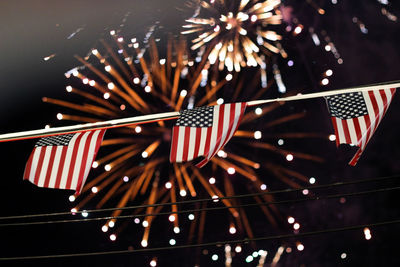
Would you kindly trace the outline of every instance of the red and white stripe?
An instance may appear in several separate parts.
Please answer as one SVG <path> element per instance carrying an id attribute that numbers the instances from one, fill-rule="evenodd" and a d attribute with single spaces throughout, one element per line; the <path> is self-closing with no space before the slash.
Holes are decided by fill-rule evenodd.
<path id="1" fill-rule="evenodd" d="M 78 194 L 84 185 L 91 167 L 104 136 L 105 130 L 91 131 L 76 133 L 72 138 L 67 146 L 43 146 L 35 147 L 26 165 L 23 179 L 27 180 L 40 187 L 76 190 Z"/>
<path id="2" fill-rule="evenodd" d="M 344 120 L 335 117 L 331 117 L 336 135 L 337 136 L 336 141 L 337 146 L 340 144 L 350 144 L 358 146 L 359 148 L 355 155 L 349 163 L 350 165 L 354 166 L 364 150 L 368 142 L 377 128 L 388 108 L 396 91 L 396 88 L 386 89 L 362 92 L 367 108 L 369 114 L 360 117 Z"/>
<path id="3" fill-rule="evenodd" d="M 233 135 L 238 127 L 246 107 L 246 103 L 233 103 L 214 106 L 213 115 L 213 125 L 210 127 L 204 127 L 202 128 L 196 127 L 174 126 L 171 148 L 170 159 L 171 162 L 183 162 L 192 160 L 200 156 L 204 156 L 206 158 L 195 166 L 201 167 L 205 165 L 230 139 Z"/>

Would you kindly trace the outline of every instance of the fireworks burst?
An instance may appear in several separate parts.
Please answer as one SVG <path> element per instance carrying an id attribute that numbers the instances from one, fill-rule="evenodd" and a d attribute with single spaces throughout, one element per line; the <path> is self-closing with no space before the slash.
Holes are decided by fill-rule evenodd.
<path id="1" fill-rule="evenodd" d="M 260 176 L 267 170 L 281 181 L 292 187 L 300 187 L 300 183 L 308 183 L 308 178 L 301 174 L 278 164 L 271 164 L 271 158 L 278 156 L 289 161 L 296 158 L 320 162 L 320 158 L 303 153 L 298 153 L 286 150 L 267 142 L 268 139 L 314 137 L 306 133 L 296 133 L 269 135 L 263 136 L 262 131 L 304 117 L 303 112 L 280 116 L 278 119 L 264 121 L 259 130 L 254 131 L 260 118 L 272 113 L 284 103 L 278 103 L 267 106 L 250 109 L 244 116 L 240 127 L 228 146 L 219 152 L 206 167 L 199 170 L 190 163 L 182 164 L 168 164 L 172 123 L 163 121 L 142 126 L 137 125 L 110 130 L 102 144 L 99 157 L 93 166 L 96 177 L 89 179 L 78 199 L 75 210 L 82 210 L 85 205 L 96 202 L 96 209 L 109 205 L 121 208 L 134 203 L 150 204 L 175 202 L 188 196 L 213 198 L 217 201 L 222 197 L 247 192 L 263 192 L 269 189 Z M 242 88 L 246 80 L 237 74 L 229 74 L 220 79 L 218 72 L 208 73 L 210 65 L 205 57 L 199 63 L 191 58 L 184 40 L 168 41 L 164 58 L 152 39 L 145 55 L 134 38 L 128 43 L 124 38 L 111 34 L 111 41 L 101 41 L 102 46 L 92 50 L 92 55 L 86 59 L 76 56 L 83 66 L 75 69 L 68 74 L 69 82 L 78 86 L 67 85 L 66 91 L 77 96 L 74 100 L 69 101 L 47 98 L 43 98 L 45 102 L 54 104 L 75 110 L 75 115 L 62 113 L 57 114 L 58 119 L 82 122 L 91 122 L 158 112 L 175 111 L 196 106 L 222 104 L 226 96 L 231 102 L 246 101 L 263 97 L 272 84 L 272 79 L 267 87 L 259 89 L 256 77 L 251 84 L 246 81 L 249 90 L 245 92 Z M 187 243 L 202 242 L 205 229 L 205 211 L 183 216 L 173 213 L 178 211 L 178 205 L 141 208 L 133 211 L 133 215 L 141 213 L 156 214 L 162 212 L 172 212 L 168 218 L 175 234 L 180 232 L 181 224 L 189 226 Z M 254 237 L 252 227 L 244 209 L 235 207 L 241 204 L 238 199 L 221 199 L 220 203 L 226 206 L 229 214 L 222 219 L 227 224 L 226 231 L 232 235 Z M 143 220 L 135 219 L 135 223 L 141 223 L 143 227 L 141 245 L 146 248 L 149 244 L 150 229 L 156 216 L 146 216 Z M 277 226 L 280 214 L 277 207 L 261 205 L 259 208 L 271 224 Z M 111 237 L 114 241 L 118 233 L 132 221 L 121 221 Z M 106 232 L 117 223 L 117 219 L 112 219 L 102 226 L 102 231 Z M 271 195 L 254 196 L 256 203 L 273 200 Z M 113 217 L 121 215 L 122 210 L 117 210 L 112 213 Z M 206 208 L 206 204 L 199 205 L 195 208 Z M 251 153 L 246 152 L 249 147 L 253 148 Z M 193 240 L 195 235 L 197 231 L 197 240 Z"/>
<path id="2" fill-rule="evenodd" d="M 280 53 L 284 56 L 287 56 L 285 52 L 277 41 L 281 40 L 281 36 L 271 29 L 271 25 L 277 25 L 281 24 L 282 17 L 279 10 L 277 9 L 280 4 L 281 0 L 255 1 L 244 0 L 238 1 L 211 0 L 210 3 L 202 1 L 198 3 L 201 7 L 198 17 L 194 17 L 186 20 L 189 24 L 182 26 L 187 29 L 183 31 L 182 34 L 188 34 L 195 33 L 199 35 L 193 40 L 193 44 L 190 49 L 195 50 L 208 44 L 210 51 L 208 55 L 209 63 L 218 65 L 219 71 L 225 67 L 230 71 L 240 72 L 241 67 L 250 66 L 265 65 L 264 55 L 270 55 L 271 53 Z"/>

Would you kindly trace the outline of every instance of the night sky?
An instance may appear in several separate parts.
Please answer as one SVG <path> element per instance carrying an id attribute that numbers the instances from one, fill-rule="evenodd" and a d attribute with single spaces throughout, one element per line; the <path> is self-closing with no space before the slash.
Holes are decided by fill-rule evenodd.
<path id="1" fill-rule="evenodd" d="M 121 28 L 122 33 L 143 39 L 150 26 L 158 24 L 155 35 L 161 36 L 160 46 L 164 45 L 166 33 L 178 34 L 188 13 L 181 0 L 165 1 L 158 0 L 140 1 L 39 1 L 1 1 L 0 6 L 0 115 L 1 133 L 6 133 L 44 128 L 48 123 L 53 126 L 72 125 L 74 122 L 60 122 L 55 119 L 60 108 L 41 102 L 44 96 L 66 99 L 65 86 L 69 83 L 63 73 L 79 65 L 74 55 L 85 56 L 110 30 Z M 276 57 L 287 91 L 309 93 L 398 80 L 400 76 L 399 21 L 391 21 L 380 11 L 384 7 L 395 15 L 400 16 L 400 4 L 393 1 L 387 6 L 373 0 L 346 1 L 314 0 L 326 13 L 320 16 L 315 8 L 304 1 L 283 1 L 289 15 L 281 30 L 284 37 L 281 43 L 289 55 L 287 59 Z M 287 103 L 271 120 L 285 114 L 302 111 L 306 113 L 305 118 L 287 124 L 276 131 L 319 133 L 319 138 L 293 139 L 286 143 L 291 149 L 316 155 L 325 159 L 322 163 L 309 162 L 296 159 L 292 162 L 277 160 L 308 177 L 315 177 L 320 184 L 398 175 L 400 171 L 400 147 L 398 141 L 400 118 L 400 99 L 396 94 L 388 111 L 356 167 L 351 167 L 347 164 L 357 149 L 346 145 L 337 148 L 328 138 L 333 131 L 324 99 L 316 99 Z M 243 252 L 233 257 L 232 266 L 257 266 L 258 258 L 247 264 L 244 259 L 256 249 L 268 250 L 265 266 L 269 266 L 279 246 L 292 247 L 292 253 L 284 252 L 277 266 L 399 266 L 398 245 L 400 225 L 394 225 L 371 227 L 372 239 L 366 240 L 362 229 L 307 237 L 257 242 L 255 248 L 243 244 Z M 363 224 L 395 220 L 400 218 L 398 190 L 393 191 L 343 198 L 325 199 L 278 205 L 281 215 L 279 227 L 275 228 L 256 216 L 249 216 L 256 237 L 294 233 L 287 219 L 291 215 L 301 224 L 300 233 Z M 133 223 L 119 234 L 117 241 L 113 242 L 100 230 L 102 223 L 96 221 L 35 226 L 0 226 L 1 242 L 0 258 L 26 256 L 64 254 L 133 249 L 140 249 L 141 228 Z M 67 200 L 73 191 L 39 188 L 22 179 L 25 164 L 36 140 L 0 143 L 0 161 L 2 186 L 0 187 L 1 217 L 6 216 L 69 211 L 74 206 Z M 196 249 L 180 249 L 143 253 L 0 262 L 1 266 L 83 266 L 147 266 L 155 255 L 158 259 L 158 266 L 194 266 L 195 262 L 203 266 L 224 266 L 224 247 L 211 246 L 201 250 L 198 258 Z M 399 186 L 397 179 L 339 187 L 312 192 L 312 196 L 347 193 Z M 228 236 L 226 223 L 219 219 L 222 215 L 215 211 L 207 215 L 207 234 L 202 242 L 211 242 L 243 238 Z M 162 223 L 157 223 L 151 233 L 152 247 L 168 246 L 169 235 Z M 343 59 L 343 64 L 339 64 L 331 52 L 325 51 L 321 31 L 326 31 Z M 286 189 L 287 185 L 276 181 L 272 173 L 259 175 L 271 190 Z M 295 26 L 293 17 L 304 26 L 303 32 L 296 36 L 284 30 L 287 25 Z M 327 87 L 319 84 L 327 68 L 334 72 Z M 300 192 L 276 196 L 277 200 L 304 198 Z M 308 31 L 311 26 L 320 37 L 321 45 L 316 47 Z M 363 34 L 355 18 L 362 22 L 369 31 Z M 298 240 L 305 246 L 303 251 L 297 251 L 295 245 Z M 277 97 L 277 87 L 273 84 L 271 97 Z M 186 238 L 177 237 L 178 245 L 184 245 Z M 220 257 L 217 261 L 210 260 L 213 253 Z M 127 12 L 128 16 L 122 28 L 120 24 Z M 52 54 L 56 55 L 46 62 L 43 58 Z M 257 210 L 249 208 L 249 213 L 257 215 Z M 272 79 L 272 69 L 270 65 L 268 77 Z M 294 66 L 288 66 L 288 60 L 293 60 Z M 94 209 L 94 204 L 88 204 L 87 209 Z M 65 219 L 78 218 L 65 215 Z M 245 184 L 241 193 L 246 193 Z"/>

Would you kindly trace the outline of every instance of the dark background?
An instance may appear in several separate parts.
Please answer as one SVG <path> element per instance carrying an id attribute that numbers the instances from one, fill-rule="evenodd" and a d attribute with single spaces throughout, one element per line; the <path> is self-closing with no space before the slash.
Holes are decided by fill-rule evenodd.
<path id="1" fill-rule="evenodd" d="M 64 73 L 78 64 L 73 55 L 85 56 L 99 38 L 110 30 L 119 26 L 124 15 L 130 12 L 123 31 L 143 35 L 149 27 L 157 21 L 165 28 L 159 31 L 179 32 L 184 16 L 177 8 L 182 6 L 182 1 L 52 1 L 1 1 L 0 9 L 0 132 L 5 133 L 42 128 L 47 124 L 56 124 L 57 109 L 40 101 L 43 96 L 64 97 L 66 81 Z M 306 27 L 302 33 L 295 37 L 287 32 L 283 43 L 295 65 L 291 69 L 285 64 L 288 60 L 279 59 L 283 79 L 288 89 L 312 92 L 396 80 L 400 77 L 399 23 L 388 20 L 381 12 L 382 4 L 372 0 L 360 1 L 339 0 L 335 6 L 329 1 L 314 1 L 327 11 L 322 17 L 305 1 L 285 1 L 285 5 L 293 7 L 292 14 Z M 389 110 L 356 167 L 348 167 L 347 162 L 355 150 L 345 146 L 337 149 L 332 142 L 310 141 L 297 143 L 299 152 L 305 147 L 326 158 L 326 163 L 310 169 L 297 164 L 296 169 L 311 176 L 315 174 L 320 184 L 399 174 L 400 151 L 398 141 L 400 101 L 396 95 Z M 320 235 L 301 239 L 305 247 L 305 251 L 281 255 L 280 266 L 336 266 L 340 265 L 357 266 L 398 266 L 400 262 L 397 252 L 400 226 L 395 225 L 372 228 L 372 240 L 366 241 L 362 230 Z M 131 241 L 128 235 L 115 243 L 111 242 L 99 232 L 99 223 L 58 224 L 43 226 L 0 227 L 1 241 L 0 257 L 61 254 L 127 249 Z M 69 211 L 68 197 L 71 192 L 38 188 L 22 180 L 24 166 L 34 144 L 34 140 L 0 143 L 0 164 L 2 185 L 0 190 L 1 216 Z M 338 199 L 314 201 L 287 206 L 285 210 L 302 222 L 302 232 L 399 219 L 398 194 L 393 191 L 349 198 L 342 204 Z M 44 265 L 49 266 L 147 266 L 152 256 L 159 255 L 159 266 L 188 266 L 183 250 L 172 250 L 168 252 L 39 260 L 1 262 L 2 266 L 22 264 L 28 266 Z M 308 100 L 301 103 L 289 104 L 287 108 L 306 109 L 309 115 L 303 124 L 293 125 L 298 129 L 309 126 L 314 130 L 328 135 L 333 132 L 324 101 L 320 100 Z M 326 30 L 344 60 L 343 64 L 337 64 L 332 54 L 314 45 L 307 30 L 311 26 L 317 31 Z M 223 248 L 208 248 L 219 254 L 218 262 L 211 262 L 210 255 L 201 257 L 202 266 L 216 265 L 223 266 Z M 356 185 L 343 189 L 334 189 L 339 193 L 376 188 L 384 185 L 375 183 L 368 186 Z M 323 72 L 330 67 L 334 73 L 328 86 L 324 87 L 319 84 Z M 360 19 L 368 29 L 368 34 L 363 34 L 352 20 L 354 16 Z M 259 247 L 277 248 L 281 241 L 259 242 Z M 393 0 L 388 9 L 396 15 L 400 16 L 400 5 Z M 233 258 L 233 266 L 244 266 L 245 254 Z M 267 263 L 271 262 L 275 250 L 270 250 Z M 42 59 L 54 53 L 55 57 L 48 61 Z M 346 259 L 339 258 L 342 253 L 347 253 Z M 386 186 L 395 186 L 397 181 L 393 181 Z M 186 251 L 185 255 L 191 255 L 192 251 Z M 248 266 L 256 266 L 256 260 Z M 76 31 L 72 38 L 67 38 Z"/>

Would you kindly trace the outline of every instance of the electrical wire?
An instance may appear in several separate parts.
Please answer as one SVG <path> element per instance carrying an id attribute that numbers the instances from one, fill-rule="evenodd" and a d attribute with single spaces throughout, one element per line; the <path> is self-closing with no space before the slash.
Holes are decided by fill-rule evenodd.
<path id="1" fill-rule="evenodd" d="M 211 211 L 227 209 L 236 208 L 242 208 L 264 206 L 274 205 L 303 202 L 312 200 L 316 200 L 338 198 L 344 197 L 357 196 L 374 193 L 385 192 L 396 190 L 400 190 L 400 187 L 391 187 L 389 188 L 384 188 L 372 190 L 349 193 L 329 195 L 295 199 L 291 199 L 287 200 L 266 202 L 245 204 L 229 206 L 216 207 L 197 209 L 193 209 L 173 211 L 166 212 L 138 214 L 134 215 L 128 215 L 112 216 L 78 219 L 57 220 L 49 221 L 28 222 L 12 223 L 6 223 L 0 224 L 0 227 L 13 226 L 20 226 L 39 225 L 61 223 L 84 222 L 99 221 L 103 220 L 120 219 L 125 219 L 145 217 L 150 216 L 155 217 L 164 215 L 179 214 L 191 213 L 205 211 Z"/>
<path id="2" fill-rule="evenodd" d="M 295 188 L 290 188 L 279 190 L 256 193 L 219 197 L 217 200 L 242 198 L 258 196 L 269 195 L 302 191 L 306 189 L 311 190 L 327 188 L 331 188 L 348 185 L 382 181 L 396 178 L 400 178 L 399 174 L 390 176 L 380 177 L 343 182 L 337 182 L 329 184 L 321 185 L 317 185 L 305 187 Z M 87 210 L 84 212 L 92 213 L 101 212 L 105 212 L 119 210 L 126 210 L 142 208 L 164 206 L 180 205 L 185 204 L 190 204 L 202 202 L 207 202 L 214 201 L 217 199 L 211 198 L 206 198 L 202 199 L 198 199 L 164 203 L 149 204 L 141 205 L 129 206 L 117 208 L 108 208 L 91 210 Z M 53 216 L 70 215 L 71 211 L 66 212 L 49 213 L 39 214 L 32 214 L 24 215 L 8 216 L 0 217 L 0 220 L 6 220 L 28 218 L 42 217 Z M 79 214 L 84 211 L 77 211 L 73 213 Z"/>
<path id="3" fill-rule="evenodd" d="M 51 255 L 33 256 L 9 257 L 0 257 L 0 261 L 25 260 L 46 259 L 63 258 L 72 257 L 95 256 L 105 255 L 128 254 L 146 252 L 160 251 L 180 249 L 187 248 L 204 247 L 209 246 L 216 246 L 223 245 L 227 243 L 244 243 L 262 241 L 294 238 L 305 237 L 322 234 L 339 232 L 360 229 L 367 227 L 372 227 L 396 224 L 400 224 L 400 219 L 396 219 L 396 220 L 350 226 L 347 226 L 339 228 L 334 228 L 294 234 L 289 234 L 270 236 L 259 237 L 242 239 L 238 240 L 228 240 L 213 242 L 176 246 L 169 246 L 131 250 L 123 250 L 109 251 L 95 252 Z"/>

